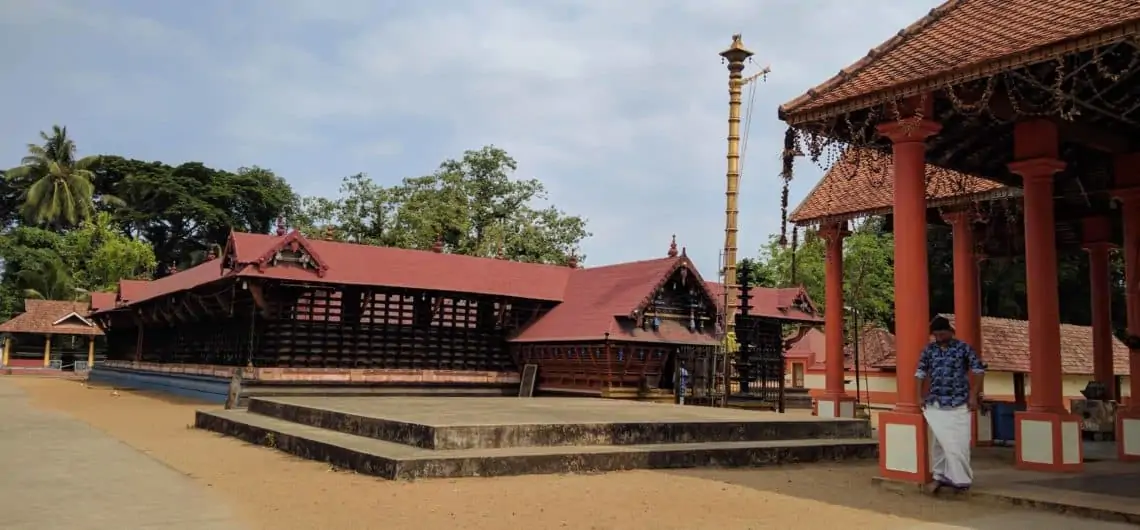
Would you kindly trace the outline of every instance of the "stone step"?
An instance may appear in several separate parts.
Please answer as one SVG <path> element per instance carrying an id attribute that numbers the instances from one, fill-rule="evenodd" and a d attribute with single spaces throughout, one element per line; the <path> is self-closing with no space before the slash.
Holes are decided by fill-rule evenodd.
<path id="1" fill-rule="evenodd" d="M 230 410 L 197 412 L 195 426 L 312 460 L 328 463 L 333 466 L 388 479 L 405 479 L 597 472 L 636 469 L 684 468 L 710 466 L 737 467 L 772 465 L 789 463 L 877 458 L 878 442 L 868 439 L 822 439 L 671 444 L 540 447 L 520 447 L 439 451 L 383 441 L 291 422 L 242 410 Z"/>
<path id="2" fill-rule="evenodd" d="M 580 398 L 480 398 L 440 400 L 392 399 L 358 399 L 252 398 L 248 404 L 248 412 L 295 423 L 427 449 L 446 450 L 517 447 L 628 445 L 853 438 L 870 438 L 870 422 L 866 420 L 824 419 L 803 415 L 780 415 L 751 411 Z"/>

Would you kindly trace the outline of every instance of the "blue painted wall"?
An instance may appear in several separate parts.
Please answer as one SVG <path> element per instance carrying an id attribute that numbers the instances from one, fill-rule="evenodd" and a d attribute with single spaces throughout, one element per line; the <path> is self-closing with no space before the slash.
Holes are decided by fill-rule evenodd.
<path id="1" fill-rule="evenodd" d="M 224 404 L 228 395 L 229 379 L 183 374 L 157 374 L 112 368 L 97 365 L 90 373 L 88 378 L 90 382 L 119 388 L 159 392 L 186 398 Z"/>

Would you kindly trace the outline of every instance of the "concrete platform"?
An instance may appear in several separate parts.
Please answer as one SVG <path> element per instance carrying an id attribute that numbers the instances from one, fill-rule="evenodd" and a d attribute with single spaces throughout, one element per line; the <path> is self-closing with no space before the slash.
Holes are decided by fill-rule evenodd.
<path id="1" fill-rule="evenodd" d="M 306 458 L 389 479 L 510 475 L 712 466 L 746 466 L 877 457 L 878 445 L 871 437 L 868 420 L 823 420 L 808 416 L 584 398 L 534 398 L 308 397 L 304 398 L 253 398 L 248 410 L 198 411 L 195 426 Z"/>
<path id="2" fill-rule="evenodd" d="M 306 398 L 254 398 L 249 401 L 249 412 L 307 425 L 435 450 L 546 446 L 766 441 L 803 439 L 870 438 L 872 428 L 867 420 L 843 419 L 828 421 L 809 416 L 766 414 L 753 411 L 583 398 L 394 398 L 310 397 Z"/>

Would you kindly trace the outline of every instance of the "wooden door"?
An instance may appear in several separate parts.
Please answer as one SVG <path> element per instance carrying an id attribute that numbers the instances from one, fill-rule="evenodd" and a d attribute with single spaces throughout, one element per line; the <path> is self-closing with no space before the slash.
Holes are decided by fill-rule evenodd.
<path id="1" fill-rule="evenodd" d="M 805 385 L 804 377 L 805 379 L 804 370 L 805 365 L 802 363 L 793 363 L 792 367 L 793 369 L 792 386 L 795 388 L 803 388 Z"/>

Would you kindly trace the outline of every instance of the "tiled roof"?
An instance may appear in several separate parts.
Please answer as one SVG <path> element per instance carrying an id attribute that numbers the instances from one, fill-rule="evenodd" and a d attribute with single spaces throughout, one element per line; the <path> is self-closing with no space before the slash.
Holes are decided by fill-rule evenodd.
<path id="1" fill-rule="evenodd" d="M 564 266 L 527 263 L 425 251 L 307 239 L 294 232 L 298 238 L 328 268 L 320 278 L 314 272 L 297 267 L 267 267 L 263 269 L 254 266 L 260 258 L 273 251 L 283 241 L 281 236 L 235 233 L 233 243 L 237 263 L 247 265 L 237 275 L 282 280 L 313 281 L 353 285 L 378 285 L 449 292 L 483 294 L 534 300 L 561 301 L 569 278 L 574 269 Z"/>
<path id="2" fill-rule="evenodd" d="M 119 287 L 117 301 L 123 303 L 130 303 L 145 297 L 145 292 L 150 281 L 148 280 L 129 280 L 125 279 L 119 281 Z"/>
<path id="3" fill-rule="evenodd" d="M 864 57 L 828 80 L 780 107 L 780 117 L 794 124 L 809 120 L 814 116 L 832 115 L 882 102 L 894 97 L 909 95 L 945 82 L 977 79 L 1006 67 L 1045 59 L 1074 50 L 1088 49 L 1122 39 L 1120 34 L 1076 41 L 1078 37 L 1096 35 L 1125 23 L 1140 20 L 1140 2 L 1133 0 L 949 0 L 871 51 Z"/>
<path id="4" fill-rule="evenodd" d="M 751 315 L 807 323 L 823 323 L 822 314 L 818 312 L 803 287 L 778 288 L 752 287 Z M 718 307 L 723 308 L 725 295 L 723 284 L 715 282 L 706 282 L 707 287 L 717 303 Z M 809 311 L 802 310 L 805 304 Z"/>
<path id="5" fill-rule="evenodd" d="M 875 369 L 881 366 L 885 362 L 889 362 L 893 367 L 895 351 L 895 336 L 886 329 L 875 327 L 864 330 L 859 337 L 859 364 L 862 369 Z M 845 365 L 845 370 L 854 370 L 855 363 L 854 358 L 855 354 L 853 342 L 844 347 Z"/>
<path id="6" fill-rule="evenodd" d="M 1030 367 L 1028 321 L 988 317 L 982 317 L 983 358 L 990 371 L 1030 373 Z M 1062 370 L 1065 375 L 1089 375 L 1093 374 L 1092 351 L 1092 327 L 1060 324 L 1061 340 Z M 1129 375 L 1129 350 L 1119 339 L 1113 338 L 1114 374 L 1119 375 Z M 893 354 L 879 363 L 878 367 L 891 368 L 895 367 L 896 358 Z M 942 316 L 954 323 L 954 315 L 944 314 Z"/>
<path id="7" fill-rule="evenodd" d="M 866 149 L 855 148 L 845 153 L 827 172 L 789 217 L 792 222 L 799 224 L 807 224 L 829 219 L 843 219 L 889 213 L 893 205 L 893 185 L 891 157 Z M 966 200 L 1019 194 L 1020 190 L 1004 186 L 996 182 L 931 165 L 926 165 L 928 206 L 935 206 Z"/>
<path id="8" fill-rule="evenodd" d="M 93 312 L 112 309 L 116 306 L 116 302 L 117 292 L 92 292 L 90 296 L 89 311 Z"/>
<path id="9" fill-rule="evenodd" d="M 25 312 L 5 322 L 0 325 L 0 332 L 11 333 L 57 334 L 66 335 L 83 335 L 88 336 L 103 335 L 102 331 L 86 318 L 89 312 L 89 303 L 83 302 L 26 299 L 25 304 Z"/>
<path id="10" fill-rule="evenodd" d="M 804 359 L 808 361 L 807 365 L 809 368 L 817 366 L 821 366 L 826 350 L 826 337 L 824 333 L 816 328 L 812 328 L 798 341 L 791 346 L 785 353 L 785 357 L 789 358 Z"/>
<path id="11" fill-rule="evenodd" d="M 704 283 L 687 256 L 679 256 L 584 269 L 573 270 L 565 289 L 563 301 L 532 325 L 521 332 L 513 341 L 526 342 L 590 339 L 598 340 L 608 335 L 611 340 L 642 340 L 654 342 L 697 344 L 717 344 L 716 339 L 710 335 L 689 331 L 684 325 L 665 319 L 658 330 L 643 330 L 634 326 L 630 316 L 633 311 L 640 309 L 655 290 L 681 267 L 688 268 L 692 281 Z"/>

